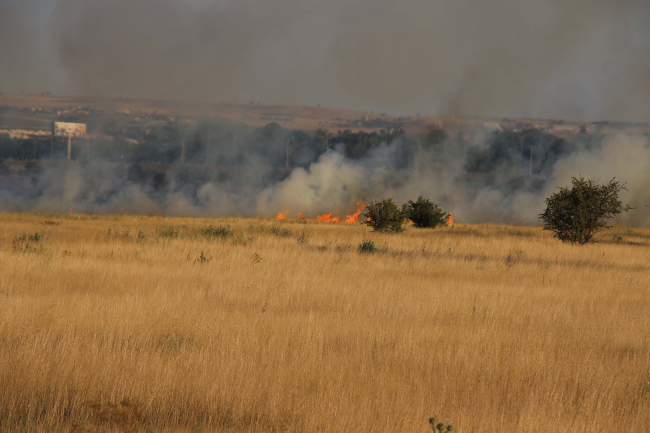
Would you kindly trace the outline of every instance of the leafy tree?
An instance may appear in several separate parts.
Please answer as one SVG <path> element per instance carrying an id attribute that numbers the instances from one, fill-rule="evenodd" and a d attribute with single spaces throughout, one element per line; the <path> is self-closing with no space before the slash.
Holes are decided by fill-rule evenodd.
<path id="1" fill-rule="evenodd" d="M 320 153 L 322 153 L 329 149 L 329 142 L 328 144 L 329 136 L 329 131 L 322 129 L 318 129 L 315 133 L 313 141 L 315 149 Z"/>
<path id="2" fill-rule="evenodd" d="M 32 161 L 36 159 L 37 153 L 37 148 L 35 140 L 26 139 L 20 141 L 18 154 L 19 158 L 23 160 Z"/>
<path id="3" fill-rule="evenodd" d="M 402 206 L 402 210 L 404 217 L 412 221 L 415 227 L 422 228 L 434 228 L 440 226 L 446 226 L 448 217 L 448 213 L 439 208 L 439 205 L 429 200 L 419 196 L 416 202 L 410 200 Z"/>
<path id="4" fill-rule="evenodd" d="M 554 232 L 556 237 L 562 241 L 580 244 L 591 243 L 594 235 L 603 228 L 608 228 L 606 220 L 615 217 L 624 211 L 627 212 L 631 209 L 628 204 L 624 207 L 617 194 L 622 190 L 626 190 L 625 184 L 621 185 L 614 178 L 607 184 L 599 184 L 591 179 L 586 180 L 581 176 L 577 178 L 572 178 L 572 188 L 562 187 L 559 192 L 546 199 L 547 208 L 540 216 L 544 223 L 544 230 L 550 230 Z"/>
<path id="5" fill-rule="evenodd" d="M 364 208 L 363 215 L 365 224 L 373 228 L 373 231 L 384 232 L 399 232 L 403 230 L 402 225 L 404 221 L 404 216 L 402 212 L 393 201 L 391 197 L 390 198 L 375 202 L 371 202 Z"/>
<path id="6" fill-rule="evenodd" d="M 434 149 L 438 147 L 443 143 L 449 139 L 448 133 L 442 129 L 436 127 L 429 130 L 427 134 L 423 136 L 422 143 L 424 148 L 429 149 Z"/>

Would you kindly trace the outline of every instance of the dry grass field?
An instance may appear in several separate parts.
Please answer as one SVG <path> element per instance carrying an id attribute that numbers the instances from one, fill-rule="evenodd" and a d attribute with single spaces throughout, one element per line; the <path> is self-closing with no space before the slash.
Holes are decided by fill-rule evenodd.
<path id="1" fill-rule="evenodd" d="M 601 235 L 597 244 L 582 247 L 564 245 L 539 228 L 463 225 L 442 229 L 412 229 L 397 235 L 374 234 L 362 225 L 284 222 L 267 219 L 197 219 L 119 215 L 99 216 L 0 213 L 0 430 L 10 431 L 421 432 L 431 431 L 427 421 L 431 415 L 462 433 L 507 432 L 650 432 L 650 230 L 617 227 Z M 373 254 L 358 252 L 358 244 L 371 239 L 380 250 Z"/>

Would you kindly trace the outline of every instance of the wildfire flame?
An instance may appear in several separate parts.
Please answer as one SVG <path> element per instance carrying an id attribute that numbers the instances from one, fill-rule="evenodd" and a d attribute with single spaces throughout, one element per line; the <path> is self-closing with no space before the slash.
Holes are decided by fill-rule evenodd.
<path id="1" fill-rule="evenodd" d="M 359 200 L 356 204 L 358 209 L 357 210 L 354 214 L 347 216 L 345 220 L 346 223 L 351 223 L 358 222 L 363 209 L 366 207 L 365 204 L 360 201 Z"/>
<path id="2" fill-rule="evenodd" d="M 278 213 L 275 218 L 277 220 L 286 220 L 287 218 L 287 216 L 290 211 L 290 209 L 286 209 L 288 210 L 278 212 Z"/>
<path id="3" fill-rule="evenodd" d="M 453 220 L 452 213 L 450 212 L 448 213 L 447 226 L 452 226 L 453 224 Z"/>
<path id="4" fill-rule="evenodd" d="M 335 223 L 341 222 L 341 219 L 337 217 L 332 218 L 332 212 L 329 212 L 329 213 L 317 216 L 316 220 L 322 222 L 337 222 Z"/>
<path id="5" fill-rule="evenodd" d="M 317 216 L 316 220 L 321 222 L 344 223 L 351 223 L 358 222 L 363 209 L 365 208 L 365 204 L 358 200 L 357 204 L 357 211 L 354 213 L 343 218 L 336 217 L 332 217 L 332 212 L 325 214 Z"/>
<path id="6" fill-rule="evenodd" d="M 333 217 L 333 211 L 322 215 L 318 215 L 315 220 L 311 220 L 304 217 L 304 212 L 300 212 L 296 219 L 302 221 L 316 221 L 320 222 L 341 223 L 353 223 L 358 222 L 362 212 L 365 207 L 365 204 L 358 200 L 357 204 L 357 211 L 352 214 L 345 217 Z M 287 220 L 287 216 L 290 211 L 288 208 L 287 210 L 278 212 L 275 218 L 277 220 Z"/>

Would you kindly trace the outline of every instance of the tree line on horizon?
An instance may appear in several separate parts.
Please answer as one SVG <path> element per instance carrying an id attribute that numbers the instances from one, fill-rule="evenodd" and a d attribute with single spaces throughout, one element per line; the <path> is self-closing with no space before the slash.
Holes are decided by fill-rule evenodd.
<path id="1" fill-rule="evenodd" d="M 546 175 L 558 159 L 580 149 L 597 148 L 602 140 L 602 136 L 592 136 L 582 133 L 570 141 L 535 129 L 495 131 L 482 138 L 479 143 L 460 134 L 451 136 L 444 129 L 431 129 L 428 133 L 409 135 L 400 127 L 383 129 L 378 132 L 353 132 L 348 129 L 334 133 L 321 129 L 314 131 L 284 128 L 277 123 L 270 123 L 260 128 L 221 120 L 203 121 L 193 126 L 170 121 L 163 125 L 155 125 L 146 130 L 139 127 L 123 127 L 111 120 L 94 126 L 101 133 L 100 138 L 89 138 L 73 146 L 73 159 L 86 159 L 133 164 L 149 164 L 153 163 L 215 165 L 220 166 L 261 165 L 274 168 L 306 168 L 330 149 L 337 149 L 350 159 L 363 159 L 383 145 L 392 145 L 399 139 L 399 144 L 390 155 L 396 168 L 409 166 L 421 152 L 443 159 L 463 158 L 465 171 L 469 173 L 488 173 L 505 169 L 519 171 L 523 174 Z M 0 160 L 11 159 L 32 161 L 48 159 L 65 159 L 67 155 L 67 144 L 64 139 L 52 141 L 48 138 L 12 139 L 0 136 Z"/>

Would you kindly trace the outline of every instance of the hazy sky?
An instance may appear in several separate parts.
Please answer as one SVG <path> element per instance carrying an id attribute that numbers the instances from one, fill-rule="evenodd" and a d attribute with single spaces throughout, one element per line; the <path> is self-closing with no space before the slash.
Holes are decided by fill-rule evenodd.
<path id="1" fill-rule="evenodd" d="M 399 0 L 266 0 L 0 0 L 0 92 L 42 92 L 151 98 L 323 105 L 404 114 L 457 114 L 559 118 L 579 120 L 613 120 L 650 121 L 650 2 L 646 0 Z"/>

